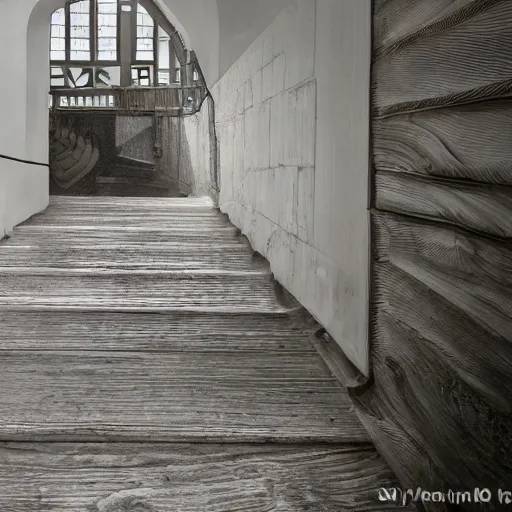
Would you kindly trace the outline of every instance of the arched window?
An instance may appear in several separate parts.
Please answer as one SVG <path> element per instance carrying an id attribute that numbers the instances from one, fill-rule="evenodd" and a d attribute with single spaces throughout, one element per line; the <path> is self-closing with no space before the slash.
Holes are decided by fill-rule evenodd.
<path id="1" fill-rule="evenodd" d="M 153 4 L 134 0 L 74 0 L 54 12 L 51 21 L 51 43 L 50 50 L 51 72 L 51 88 L 60 88 L 126 86 L 165 86 L 180 82 L 180 73 L 181 65 L 177 58 L 175 45 L 181 40 L 172 26 L 161 26 L 155 20 L 155 16 L 147 10 Z"/>

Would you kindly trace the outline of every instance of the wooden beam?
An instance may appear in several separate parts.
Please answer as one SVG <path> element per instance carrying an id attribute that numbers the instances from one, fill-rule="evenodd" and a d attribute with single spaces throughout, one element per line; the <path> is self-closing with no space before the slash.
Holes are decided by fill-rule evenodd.
<path id="1" fill-rule="evenodd" d="M 153 18 L 155 22 L 163 28 L 170 36 L 171 40 L 171 44 L 179 61 L 183 65 L 186 61 L 186 50 L 180 37 L 178 32 L 172 23 L 167 18 L 163 12 L 150 0 L 139 0 L 140 5 L 144 7 Z"/>
<path id="2" fill-rule="evenodd" d="M 121 10 L 120 17 L 120 48 L 121 74 L 120 83 L 121 87 L 128 87 L 132 85 L 131 71 L 133 51 L 133 35 L 132 12 L 136 3 L 132 0 L 122 0 L 120 6 Z"/>

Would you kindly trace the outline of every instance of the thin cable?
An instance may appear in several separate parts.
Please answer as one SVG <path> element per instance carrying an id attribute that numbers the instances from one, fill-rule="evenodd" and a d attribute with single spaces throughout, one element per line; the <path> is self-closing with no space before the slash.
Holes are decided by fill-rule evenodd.
<path id="1" fill-rule="evenodd" d="M 29 160 L 21 159 L 1 154 L 0 153 L 0 158 L 12 161 L 34 165 L 46 167 L 49 167 L 49 164 L 45 163 L 31 161 Z"/>

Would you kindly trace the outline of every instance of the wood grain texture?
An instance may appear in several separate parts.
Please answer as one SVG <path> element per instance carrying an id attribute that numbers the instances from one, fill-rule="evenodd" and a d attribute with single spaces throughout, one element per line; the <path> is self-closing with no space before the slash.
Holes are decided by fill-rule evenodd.
<path id="1" fill-rule="evenodd" d="M 198 445 L 62 444 L 43 445 L 33 444 L 5 444 L 0 447 L 0 458 L 4 463 L 0 468 L 0 509 L 11 512 L 119 512 L 123 511 L 158 512 L 258 512 L 271 511 L 282 512 L 315 511 L 336 512 L 345 511 L 364 512 L 399 509 L 377 502 L 378 486 L 390 487 L 396 483 L 372 448 L 310 446 L 306 447 L 273 447 Z"/>
<path id="2" fill-rule="evenodd" d="M 98 249 L 107 248 L 131 247 L 153 249 L 168 249 L 193 245 L 197 250 L 204 249 L 207 243 L 210 248 L 213 244 L 217 249 L 241 244 L 238 230 L 233 227 L 229 227 L 218 229 L 204 229 L 196 225 L 192 228 L 183 228 L 177 227 L 166 229 L 159 229 L 132 227 L 115 227 L 105 226 L 97 228 L 93 226 L 87 227 L 82 226 L 74 227 L 62 226 L 53 228 L 52 226 L 17 226 L 16 236 L 2 241 L 0 245 L 50 248 L 54 247 L 79 248 L 85 247 Z"/>
<path id="3" fill-rule="evenodd" d="M 388 431 L 373 432 L 383 445 L 389 443 L 389 437 L 395 437 L 395 441 L 411 439 L 408 449 L 415 453 L 408 462 L 404 460 L 404 452 L 383 452 L 404 485 L 420 486 L 424 488 L 459 489 L 472 489 L 475 485 L 488 487 L 496 490 L 501 486 L 509 486 L 512 479 L 512 466 L 509 459 L 512 423 L 510 413 L 498 410 L 481 391 L 480 386 L 459 377 L 446 355 L 441 339 L 434 343 L 424 338 L 423 332 L 419 332 L 377 306 L 373 336 L 373 359 L 375 375 L 375 386 L 361 397 L 353 397 L 360 409 L 384 423 L 394 426 L 394 434 Z M 482 371 L 491 373 L 492 367 L 482 366 Z M 507 402 L 506 393 L 501 392 L 502 403 Z M 399 463 L 406 463 L 402 468 L 398 469 Z M 448 325 L 454 320 L 448 318 Z"/>
<path id="4" fill-rule="evenodd" d="M 417 225 L 405 222 L 387 222 L 386 228 L 378 223 L 380 218 L 376 217 L 375 239 L 379 260 L 385 260 L 423 283 L 463 311 L 483 326 L 487 331 L 495 333 L 507 339 L 512 339 L 512 289 L 511 276 L 512 252 L 510 244 L 503 247 L 496 243 L 471 236 L 467 236 L 439 226 Z M 389 232 L 383 236 L 382 230 L 388 228 Z M 387 237 L 388 243 L 382 243 L 382 239 Z"/>
<path id="5" fill-rule="evenodd" d="M 37 269 L 48 272 L 55 270 L 86 270 L 98 272 L 107 272 L 116 270 L 122 272 L 145 271 L 195 271 L 222 272 L 259 271 L 258 262 L 243 244 L 217 248 L 213 246 L 207 251 L 199 251 L 186 245 L 162 249 L 148 249 L 143 252 L 132 247 L 108 248 L 100 249 L 85 247 L 79 249 L 59 248 L 51 249 L 47 248 L 29 247 L 4 246 L 0 252 L 0 271 L 8 271 L 15 272 L 24 269 Z"/>
<path id="6" fill-rule="evenodd" d="M 162 442 L 178 441 L 253 442 L 299 442 L 312 441 L 338 443 L 367 442 L 367 436 L 354 413 L 350 412 L 351 402 L 316 354 L 281 353 L 278 365 L 273 353 L 244 353 L 236 351 L 220 353 L 196 351 L 163 353 L 90 351 L 4 351 L 2 355 L 2 370 L 0 378 L 0 438 L 6 440 L 83 441 L 122 440 Z"/>
<path id="7" fill-rule="evenodd" d="M 122 221 L 123 215 L 116 215 L 112 204 L 100 202 L 95 211 L 86 208 L 81 213 L 49 210 L 43 214 L 49 227 L 24 225 L 16 229 L 8 244 L 33 232 L 38 248 L 15 245 L 3 245 L 0 257 L 0 301 L 2 370 L 0 378 L 0 439 L 95 441 L 111 440 L 253 442 L 367 442 L 366 435 L 351 407 L 351 402 L 308 341 L 307 329 L 286 313 L 296 305 L 280 293 L 267 267 L 252 258 L 253 252 L 238 236 L 221 268 L 221 250 L 206 243 L 159 248 L 157 264 L 181 263 L 183 267 L 152 267 L 143 261 L 155 258 L 155 248 L 143 245 L 126 247 L 122 241 L 108 249 L 95 249 L 89 240 L 85 249 L 55 248 L 55 234 L 63 231 L 76 241 L 93 230 L 68 227 L 78 219 L 104 233 L 124 232 L 160 236 L 162 228 L 143 227 L 150 216 L 160 216 L 188 234 L 187 214 L 182 211 L 150 213 L 133 218 L 134 232 L 126 226 L 116 229 L 111 225 Z M 198 215 L 194 226 L 211 242 L 212 218 L 225 222 L 222 215 Z M 231 231 L 217 231 L 221 243 L 232 236 Z M 237 270 L 229 266 L 238 257 L 246 266 Z M 217 253 L 217 268 L 212 267 L 212 258 Z M 67 201 L 76 207 L 84 203 Z"/>
<path id="8" fill-rule="evenodd" d="M 454 183 L 448 183 L 438 179 L 423 179 L 417 176 L 394 172 L 381 172 L 375 176 L 375 205 L 378 209 L 392 212 L 444 221 L 477 233 L 508 240 L 512 239 L 512 188 L 473 184 L 460 182 Z"/>
<path id="9" fill-rule="evenodd" d="M 373 124 L 374 142 L 374 163 L 377 171 L 396 171 L 447 178 L 508 185 L 512 185 L 512 147 L 509 142 L 512 131 L 512 110 L 508 102 L 485 102 L 480 104 L 433 110 L 375 120 Z"/>
<path id="10" fill-rule="evenodd" d="M 371 326 L 373 383 L 350 392 L 362 423 L 405 487 L 463 491 L 487 486 L 496 496 L 491 504 L 425 505 L 427 512 L 501 510 L 497 491 L 512 486 L 511 444 L 512 434 L 512 222 L 512 155 L 510 151 L 512 74 L 511 48 L 512 2 L 500 0 L 376 0 L 374 15 L 373 92 L 373 131 L 374 197 L 372 217 L 372 321 Z"/>
<path id="11" fill-rule="evenodd" d="M 374 107 L 377 115 L 386 115 L 424 108 L 432 108 L 455 103 L 471 91 L 472 101 L 509 94 L 510 90 L 492 90 L 496 85 L 510 81 L 512 66 L 509 56 L 512 27 L 509 21 L 512 16 L 512 4 L 505 0 L 476 0 L 472 2 L 451 2 L 452 7 L 447 7 L 446 15 L 429 16 L 425 8 L 419 9 L 425 14 L 419 15 L 413 11 L 420 2 L 412 2 L 409 9 L 407 1 L 386 2 L 387 9 L 377 9 L 375 15 L 380 40 L 376 44 L 374 55 Z M 400 19 L 410 30 L 399 29 Z M 432 5 L 450 4 L 448 2 L 427 2 Z"/>
<path id="12" fill-rule="evenodd" d="M 315 350 L 308 340 L 308 335 L 303 325 L 295 321 L 287 313 L 258 315 L 254 313 L 234 314 L 176 312 L 171 315 L 120 313 L 113 315 L 107 312 L 88 314 L 81 312 L 11 312 L 0 309 L 0 351 L 30 350 L 87 351 L 130 352 L 138 351 L 151 353 L 168 352 L 231 352 L 235 354 L 239 352 L 288 353 L 303 353 L 314 354 Z"/>
<path id="13" fill-rule="evenodd" d="M 176 309 L 200 309 L 222 311 L 280 312 L 286 309 L 277 303 L 274 291 L 274 285 L 268 273 L 263 275 L 217 274 L 209 275 L 189 273 L 156 274 L 148 272 L 127 274 L 96 274 L 86 273 L 81 275 L 71 272 L 58 275 L 51 273 L 42 274 L 35 272 L 3 273 L 0 294 L 0 308 L 6 306 L 22 306 L 35 308 L 96 310 L 100 309 L 115 310 L 145 309 L 149 311 L 172 311 Z"/>

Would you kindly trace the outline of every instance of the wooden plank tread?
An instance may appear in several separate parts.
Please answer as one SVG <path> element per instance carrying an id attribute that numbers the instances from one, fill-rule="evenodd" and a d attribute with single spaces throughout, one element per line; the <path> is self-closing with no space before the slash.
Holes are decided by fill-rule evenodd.
<path id="1" fill-rule="evenodd" d="M 272 510 L 284 512 L 296 512 L 309 510 L 366 512 L 397 509 L 376 500 L 379 487 L 394 487 L 396 482 L 372 447 L 284 446 L 213 445 L 103 444 L 0 444 L 0 459 L 4 462 L 0 467 L 0 509 L 11 512 L 118 512 L 122 511 L 167 512 L 242 512 Z"/>

